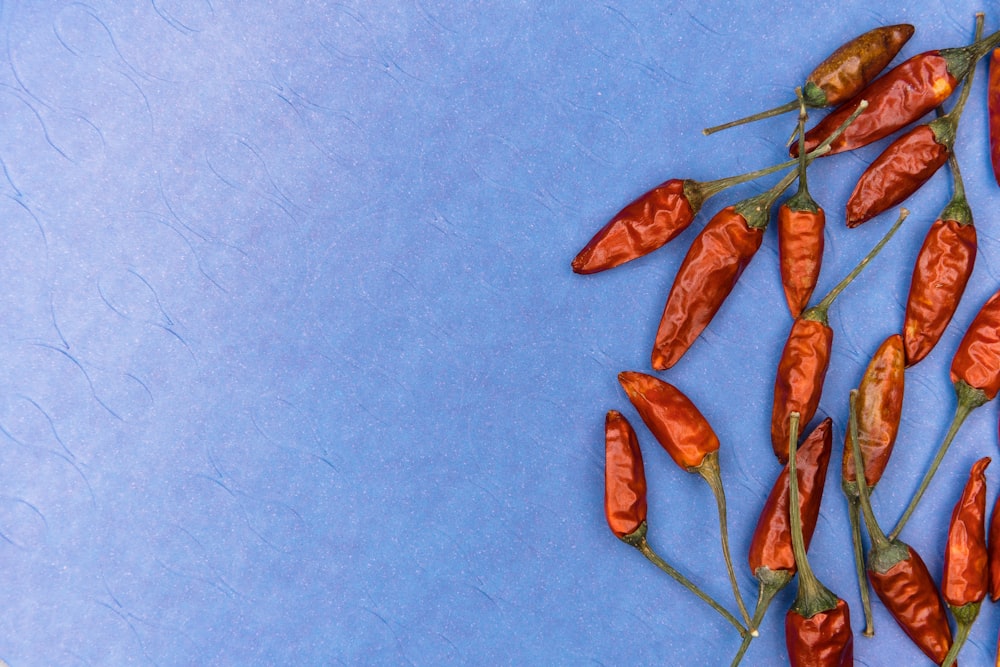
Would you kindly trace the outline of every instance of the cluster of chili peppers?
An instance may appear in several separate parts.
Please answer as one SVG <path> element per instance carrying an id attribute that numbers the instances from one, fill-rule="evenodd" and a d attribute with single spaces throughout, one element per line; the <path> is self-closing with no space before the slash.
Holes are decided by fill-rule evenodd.
<path id="1" fill-rule="evenodd" d="M 866 637 L 875 635 L 870 589 L 908 637 L 934 664 L 953 665 L 987 596 L 1000 601 L 1000 496 L 986 530 L 988 456 L 976 461 L 954 509 L 944 547 L 944 570 L 937 580 L 915 549 L 900 539 L 968 414 L 1000 394 L 1000 289 L 980 308 L 954 353 L 949 376 L 957 398 L 954 417 L 928 469 L 894 528 L 885 533 L 876 517 L 870 498 L 887 468 L 900 429 L 906 370 L 927 357 L 942 339 L 969 282 L 977 254 L 976 231 L 954 148 L 977 63 L 990 54 L 988 95 L 990 159 L 1000 186 L 1000 31 L 982 39 L 983 17 L 980 13 L 971 45 L 919 53 L 879 77 L 915 31 L 907 23 L 872 29 L 841 46 L 808 75 L 795 100 L 759 114 L 704 130 L 708 134 L 796 109 L 800 110 L 790 153 L 796 160 L 716 181 L 667 180 L 630 203 L 601 228 L 571 262 L 575 273 L 590 274 L 611 269 L 661 248 L 690 226 L 708 199 L 734 185 L 786 169 L 787 173 L 769 190 L 720 209 L 694 238 L 674 278 L 652 347 L 652 370 L 670 370 L 687 352 L 716 315 L 763 242 L 773 207 L 796 179 L 798 190 L 778 205 L 777 248 L 780 282 L 793 321 L 776 369 L 771 422 L 771 446 L 782 467 L 761 512 L 748 552 L 749 568 L 759 587 L 752 615 L 744 602 L 731 552 L 721 461 L 725 450 L 707 418 L 676 385 L 644 372 L 624 371 L 617 379 L 647 430 L 682 470 L 700 475 L 710 487 L 718 510 L 721 555 L 732 592 L 735 614 L 657 554 L 647 540 L 647 487 L 638 435 L 621 411 L 608 410 L 605 421 L 605 513 L 610 531 L 705 602 L 738 631 L 739 642 L 732 664 L 737 666 L 750 649 L 776 594 L 797 578 L 799 592 L 784 621 L 788 663 L 802 667 L 853 664 L 854 636 L 848 604 L 824 586 L 808 563 L 807 549 L 816 529 L 833 442 L 833 419 L 827 416 L 800 442 L 799 433 L 815 417 L 830 364 L 834 332 L 827 314 L 833 302 L 876 256 L 908 217 L 906 208 L 880 242 L 823 299 L 809 307 L 822 265 L 827 214 L 808 192 L 807 167 L 816 158 L 857 149 L 895 134 L 936 110 L 937 118 L 904 131 L 864 170 L 845 207 L 845 226 L 854 227 L 900 205 L 947 162 L 951 176 L 953 196 L 930 227 L 916 258 L 900 330 L 890 333 L 874 353 L 857 386 L 847 398 L 840 486 L 846 499 Z M 807 108 L 836 107 L 807 132 Z M 959 98 L 946 113 L 940 106 L 961 87 Z"/>

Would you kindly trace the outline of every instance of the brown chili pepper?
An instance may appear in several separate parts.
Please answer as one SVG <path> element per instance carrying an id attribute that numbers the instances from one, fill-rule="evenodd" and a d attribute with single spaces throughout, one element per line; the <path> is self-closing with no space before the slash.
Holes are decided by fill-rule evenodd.
<path id="1" fill-rule="evenodd" d="M 871 359 L 862 377 L 858 390 L 858 438 L 865 465 L 865 476 L 869 488 L 874 488 L 883 474 L 894 446 L 899 427 L 904 393 L 904 356 L 902 338 L 898 333 L 888 337 L 880 346 Z M 841 485 L 848 502 L 854 557 L 866 625 L 863 634 L 868 637 L 875 635 L 868 584 L 866 578 L 860 520 L 860 499 L 849 433 L 845 437 L 845 444 L 842 464 Z"/>
<path id="2" fill-rule="evenodd" d="M 839 295 L 875 257 L 899 228 L 908 215 L 908 211 L 903 208 L 898 219 L 891 229 L 845 278 L 840 281 L 818 304 L 805 311 L 794 321 L 779 361 L 775 382 L 771 427 L 772 446 L 779 461 L 785 463 L 788 459 L 788 417 L 793 412 L 798 412 L 806 423 L 814 416 L 819 403 L 832 349 L 833 331 L 828 322 L 827 310 Z"/>
<path id="3" fill-rule="evenodd" d="M 897 537 L 915 510 L 961 426 L 972 411 L 993 399 L 1000 390 L 1000 290 L 983 305 L 966 332 L 953 358 L 950 375 L 956 393 L 957 403 L 953 419 L 946 434 L 916 492 L 890 535 L 891 539 Z"/>
<path id="4" fill-rule="evenodd" d="M 915 121 L 939 105 L 952 94 L 959 82 L 976 62 L 1000 43 L 1000 31 L 965 47 L 928 51 L 914 56 L 894 68 L 859 92 L 856 96 L 833 111 L 807 133 L 805 147 L 809 150 L 830 134 L 856 107 L 858 100 L 864 99 L 869 102 L 869 111 L 831 144 L 830 154 L 856 149 L 876 141 Z M 790 153 L 797 156 L 798 147 L 793 144 Z"/>
<path id="5" fill-rule="evenodd" d="M 965 196 L 964 187 L 956 158 L 953 152 L 948 161 L 954 178 L 954 196 L 930 228 L 919 252 L 915 264 L 904 316 L 903 339 L 908 367 L 920 362 L 936 345 L 955 313 L 973 269 L 977 252 L 977 236 L 972 213 Z"/>
<path id="6" fill-rule="evenodd" d="M 721 445 L 711 426 L 695 405 L 677 388 L 655 377 L 635 371 L 626 371 L 619 374 L 619 381 L 645 424 L 678 466 L 687 472 L 699 474 L 710 487 L 716 499 L 721 531 L 721 546 L 733 593 L 742 616 L 750 631 L 755 632 L 741 595 L 730 555 L 725 494 L 720 471 L 718 451 Z"/>
<path id="7" fill-rule="evenodd" d="M 718 612 L 745 635 L 745 629 L 734 616 L 696 585 L 656 554 L 647 542 L 647 488 L 641 452 L 636 434 L 626 418 L 614 409 L 606 414 L 605 429 L 606 461 L 605 474 L 605 514 L 610 529 L 619 539 L 640 551 L 644 556 Z"/>
<path id="8" fill-rule="evenodd" d="M 895 538 L 887 537 L 879 526 L 871 506 L 869 489 L 864 474 L 857 477 L 861 507 L 872 543 L 868 558 L 868 577 L 875 592 L 900 627 L 923 652 L 937 664 L 945 658 L 952 644 L 952 636 L 944 605 L 930 572 L 917 552 L 910 546 Z M 866 469 L 858 440 L 857 391 L 852 389 L 850 400 L 850 441 L 856 469 Z"/>
<path id="9" fill-rule="evenodd" d="M 746 199 L 717 213 L 694 240 L 679 268 L 668 296 L 656 335 L 651 358 L 652 367 L 656 370 L 665 370 L 677 363 L 712 319 L 761 245 L 764 230 L 769 222 L 770 209 L 775 200 L 791 183 L 796 176 L 794 172 L 787 175 L 768 191 Z M 843 127 L 849 126 L 866 107 L 862 103 L 857 113 L 848 118 Z M 825 142 L 810 154 L 809 160 L 823 152 L 829 144 Z"/>
<path id="10" fill-rule="evenodd" d="M 851 98 L 876 77 L 889 63 L 914 33 L 914 27 L 907 23 L 876 28 L 856 37 L 838 48 L 808 75 L 802 90 L 806 106 L 818 108 L 833 106 Z M 706 135 L 736 126 L 786 113 L 799 107 L 799 99 L 760 113 L 703 130 Z"/>
<path id="11" fill-rule="evenodd" d="M 803 134 L 799 132 L 800 150 L 797 192 L 778 208 L 777 219 L 777 232 L 780 275 L 786 300 L 793 318 L 798 317 L 807 305 L 817 283 L 821 265 L 824 243 L 825 212 L 814 200 L 808 190 L 806 163 L 801 158 L 806 154 L 801 148 Z M 801 89 L 796 88 L 796 93 L 800 103 L 800 116 L 805 116 L 806 112 Z"/>
<path id="12" fill-rule="evenodd" d="M 808 560 L 800 511 L 797 466 L 797 449 L 799 414 L 794 412 L 790 415 L 789 438 L 790 462 L 790 492 L 789 509 L 793 552 L 798 571 L 798 593 L 795 601 L 786 614 L 785 625 L 786 645 L 791 667 L 837 667 L 853 665 L 853 637 L 848 606 L 821 583 L 813 572 Z"/>
<path id="13" fill-rule="evenodd" d="M 942 580 L 942 594 L 956 621 L 957 631 L 954 643 L 942 664 L 943 667 L 952 665 L 965 642 L 975 621 L 988 588 L 988 564 L 985 521 L 986 503 L 986 485 L 985 470 L 992 459 L 985 456 L 974 464 L 963 492 L 952 513 L 944 559 L 944 572 Z"/>
<path id="14" fill-rule="evenodd" d="M 758 598 L 751 623 L 755 628 L 760 625 L 772 600 L 790 582 L 797 569 L 792 546 L 789 507 L 790 500 L 789 469 L 787 464 L 775 482 L 762 510 L 752 538 L 748 556 L 750 569 L 759 584 Z M 832 446 L 832 420 L 826 417 L 797 449 L 796 466 L 799 489 L 799 503 L 804 543 L 808 549 L 818 518 Z M 752 637 L 746 635 L 733 664 L 738 663 L 749 646 Z"/>
<path id="15" fill-rule="evenodd" d="M 951 111 L 926 124 L 919 125 L 893 141 L 862 173 L 846 205 L 846 220 L 848 227 L 855 227 L 904 201 L 921 187 L 948 159 L 952 153 L 958 124 L 972 85 L 975 67 L 970 67 L 965 77 L 962 93 Z M 976 37 L 981 36 L 983 17 L 981 13 L 977 18 Z"/>
<path id="16" fill-rule="evenodd" d="M 987 108 L 988 112 L 990 153 L 992 167 L 996 181 L 1000 186 L 1000 47 L 992 52 L 989 67 L 987 97 Z"/>

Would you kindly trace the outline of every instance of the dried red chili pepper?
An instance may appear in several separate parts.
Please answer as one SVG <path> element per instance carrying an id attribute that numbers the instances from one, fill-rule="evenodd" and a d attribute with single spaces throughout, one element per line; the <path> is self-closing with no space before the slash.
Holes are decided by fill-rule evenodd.
<path id="1" fill-rule="evenodd" d="M 751 623 L 755 628 L 760 625 L 772 600 L 791 580 L 797 570 L 792 546 L 789 507 L 790 500 L 789 469 L 787 464 L 775 482 L 762 510 L 752 538 L 748 556 L 750 569 L 759 584 L 758 598 Z M 799 503 L 804 543 L 808 549 L 818 518 L 832 446 L 832 419 L 826 418 L 812 432 L 798 449 L 796 457 L 796 467 L 799 490 Z M 749 646 L 751 638 L 748 634 L 744 639 L 733 664 L 737 664 Z"/>
<path id="2" fill-rule="evenodd" d="M 730 187 L 785 169 L 794 163 L 788 162 L 740 175 L 704 182 L 687 179 L 671 179 L 645 193 L 618 212 L 585 246 L 572 261 L 572 270 L 579 274 L 591 274 L 610 269 L 643 256 L 663 246 L 686 229 L 709 198 Z"/>
<path id="3" fill-rule="evenodd" d="M 988 456 L 974 463 L 963 492 L 952 513 L 945 553 L 942 583 L 942 594 L 956 621 L 957 631 L 954 643 L 942 664 L 943 667 L 952 665 L 966 640 L 977 617 L 988 588 L 987 548 L 985 520 L 986 504 L 986 485 L 985 470 L 991 460 Z"/>
<path id="4" fill-rule="evenodd" d="M 898 333 L 888 337 L 875 352 L 862 377 L 858 390 L 858 438 L 865 465 L 865 477 L 869 488 L 873 489 L 881 478 L 892 452 L 899 429 L 904 391 L 904 355 L 902 338 Z M 864 557 L 860 521 L 860 498 L 849 433 L 845 437 L 844 453 L 842 462 L 841 487 L 847 499 L 855 562 L 866 625 L 863 635 L 873 637 L 874 631 L 868 584 L 865 575 Z"/>
<path id="5" fill-rule="evenodd" d="M 876 141 L 915 121 L 939 105 L 952 94 L 959 82 L 976 62 L 1000 43 L 1000 31 L 965 47 L 929 51 L 913 56 L 871 83 L 850 100 L 830 113 L 807 133 L 805 145 L 807 151 L 817 145 L 855 109 L 858 100 L 864 99 L 869 102 L 869 111 L 831 144 L 830 154 L 856 149 Z M 790 153 L 797 156 L 798 147 L 793 144 Z"/>
<path id="6" fill-rule="evenodd" d="M 806 162 L 802 159 L 806 151 L 799 150 L 798 191 L 778 208 L 777 219 L 777 232 L 780 275 L 786 300 L 793 318 L 798 317 L 807 305 L 817 283 L 821 265 L 824 243 L 825 212 L 814 200 L 808 190 Z M 796 88 L 796 93 L 800 103 L 800 116 L 804 122 L 806 111 L 801 89 Z M 799 133 L 800 149 L 804 134 Z"/>
<path id="7" fill-rule="evenodd" d="M 903 335 L 907 367 L 912 366 L 927 356 L 937 343 L 954 315 L 973 269 L 977 252 L 977 236 L 972 213 L 965 196 L 964 187 L 956 158 L 953 153 L 949 159 L 954 185 L 953 197 L 929 229 L 915 262 L 904 318 Z"/>
<path id="8" fill-rule="evenodd" d="M 678 466 L 687 472 L 699 474 L 711 488 L 716 500 L 720 522 L 722 551 L 733 592 L 741 614 L 751 632 L 755 632 L 741 595 L 730 555 L 726 502 L 719 464 L 718 452 L 720 443 L 711 426 L 695 405 L 677 388 L 655 377 L 635 371 L 625 371 L 618 375 L 620 383 L 645 424 Z"/>
<path id="9" fill-rule="evenodd" d="M 652 367 L 656 370 L 665 370 L 673 366 L 686 352 L 715 315 L 760 246 L 764 231 L 769 221 L 770 209 L 776 198 L 790 185 L 796 174 L 791 172 L 769 190 L 723 209 L 712 218 L 694 240 L 679 268 L 668 296 L 657 332 L 651 356 Z M 862 103 L 857 113 L 845 120 L 845 128 L 866 108 Z M 827 148 L 825 143 L 819 145 L 811 156 L 820 155 Z"/>
<path id="10" fill-rule="evenodd" d="M 897 537 L 915 510 L 961 426 L 972 411 L 995 398 L 1000 388 L 1000 290 L 983 305 L 966 332 L 953 358 L 950 375 L 957 397 L 957 404 L 953 419 L 943 440 L 917 490 L 889 537 Z"/>
<path id="11" fill-rule="evenodd" d="M 605 514 L 610 529 L 619 539 L 640 551 L 645 557 L 717 611 L 743 634 L 747 634 L 745 629 L 734 616 L 696 585 L 656 554 L 647 542 L 647 488 L 641 452 L 636 434 L 626 418 L 614 409 L 607 413 L 605 423 L 606 464 L 605 471 Z"/>
<path id="12" fill-rule="evenodd" d="M 859 475 L 857 481 L 862 511 L 872 544 L 868 557 L 868 577 L 875 592 L 900 627 L 923 652 L 937 664 L 945 658 L 952 644 L 952 636 L 943 602 L 930 572 L 917 552 L 910 546 L 896 538 L 887 537 L 879 526 L 871 506 L 869 489 L 864 475 Z M 857 390 L 852 390 L 850 400 L 850 440 L 856 469 L 866 469 L 858 438 L 857 403 Z"/>
<path id="13" fill-rule="evenodd" d="M 827 311 L 837 297 L 857 276 L 879 252 L 899 228 L 909 212 L 902 208 L 899 218 L 890 230 L 847 276 L 843 279 L 816 305 L 805 311 L 794 321 L 780 358 L 776 375 L 771 425 L 772 446 L 779 461 L 785 463 L 788 459 L 788 417 L 793 412 L 798 412 L 807 423 L 814 416 L 819 403 L 829 362 L 833 338 L 833 331 L 828 322 Z"/>
<path id="14" fill-rule="evenodd" d="M 989 66 L 987 98 L 987 105 L 989 124 L 989 137 L 991 162 L 996 181 L 1000 186 L 1000 47 L 992 52 Z"/>
<path id="15" fill-rule="evenodd" d="M 855 227 L 904 201 L 921 187 L 948 159 L 952 153 L 959 120 L 969 95 L 976 67 L 970 67 L 964 79 L 963 90 L 951 111 L 926 124 L 919 125 L 893 141 L 863 172 L 846 204 L 846 220 L 848 227 Z M 978 40 L 981 33 L 983 17 L 980 13 L 977 17 L 976 36 Z"/>
<path id="16" fill-rule="evenodd" d="M 988 560 L 989 590 L 991 599 L 994 603 L 1000 600 L 1000 496 L 998 496 L 991 515 L 988 537 Z"/>
<path id="17" fill-rule="evenodd" d="M 807 76 L 802 90 L 805 104 L 810 107 L 820 108 L 835 105 L 851 98 L 876 77 L 889 63 L 914 33 L 914 27 L 907 23 L 876 28 L 858 36 L 839 47 Z M 797 99 L 769 110 L 702 130 L 707 135 L 736 126 L 786 113 L 800 107 Z"/>
<path id="18" fill-rule="evenodd" d="M 795 667 L 839 667 L 853 664 L 853 636 L 848 605 L 823 585 L 813 572 L 808 561 L 800 511 L 797 466 L 797 449 L 799 414 L 794 412 L 790 415 L 789 438 L 790 459 L 789 464 L 790 493 L 789 506 L 792 547 L 797 568 L 799 585 L 796 600 L 786 614 L 785 624 L 786 644 L 790 666 Z"/>

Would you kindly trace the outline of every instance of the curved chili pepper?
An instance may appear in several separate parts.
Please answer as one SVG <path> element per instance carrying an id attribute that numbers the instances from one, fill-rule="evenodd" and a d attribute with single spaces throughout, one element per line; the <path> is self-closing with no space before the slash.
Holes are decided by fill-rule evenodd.
<path id="1" fill-rule="evenodd" d="M 986 504 L 986 485 L 985 470 L 992 459 L 985 456 L 974 464 L 963 492 L 952 513 L 945 553 L 942 583 L 942 594 L 956 620 L 957 630 L 955 641 L 942 664 L 945 667 L 952 665 L 966 640 L 988 590 L 988 563 L 985 520 Z"/>
<path id="2" fill-rule="evenodd" d="M 807 76 L 803 88 L 803 98 L 807 106 L 819 108 L 835 105 L 851 98 L 876 77 L 889 63 L 914 33 L 914 27 L 907 23 L 876 28 L 860 35 L 839 47 Z M 705 136 L 736 126 L 786 113 L 799 107 L 798 99 L 760 113 L 703 130 Z"/>
<path id="3" fill-rule="evenodd" d="M 717 213 L 694 240 L 679 268 L 668 296 L 656 335 L 651 358 L 652 367 L 656 370 L 665 370 L 677 363 L 712 319 L 761 245 L 764 230 L 769 222 L 770 209 L 775 200 L 791 183 L 796 176 L 794 172 L 787 175 L 768 191 L 746 199 Z M 850 125 L 866 107 L 863 103 L 838 131 Z M 822 153 L 829 143 L 823 142 L 807 157 L 807 161 Z M 800 117 L 800 131 L 804 120 Z"/>
<path id="4" fill-rule="evenodd" d="M 717 611 L 743 634 L 747 634 L 745 628 L 727 610 L 654 552 L 647 540 L 647 488 L 641 452 L 636 434 L 626 418 L 614 409 L 607 413 L 605 423 L 606 464 L 605 469 L 605 514 L 610 529 L 619 539 L 640 551 L 645 557 Z"/>
<path id="5" fill-rule="evenodd" d="M 988 534 L 988 559 L 989 589 L 990 597 L 993 602 L 1000 600 L 1000 496 L 998 496 L 992 512 Z"/>
<path id="6" fill-rule="evenodd" d="M 865 465 L 865 475 L 868 486 L 873 489 L 883 474 L 894 446 L 899 427 L 904 393 L 904 355 L 902 338 L 898 333 L 888 337 L 879 347 L 868 364 L 858 388 L 858 438 Z M 864 636 L 874 636 L 874 629 L 868 584 L 866 578 L 860 520 L 860 498 L 849 433 L 846 433 L 840 485 L 848 501 L 849 517 L 856 570 L 866 624 Z"/>
<path id="7" fill-rule="evenodd" d="M 745 623 L 750 624 L 750 618 L 741 595 L 730 555 L 725 494 L 720 471 L 718 452 L 720 443 L 713 429 L 695 405 L 677 388 L 655 377 L 635 371 L 626 371 L 619 374 L 619 381 L 643 421 L 677 465 L 687 472 L 699 474 L 711 488 L 717 504 L 721 531 L 721 546 L 734 596 Z M 751 624 L 749 629 L 752 633 L 757 631 Z"/>
<path id="8" fill-rule="evenodd" d="M 953 152 L 948 161 L 953 175 L 954 191 L 952 199 L 929 229 L 915 262 L 904 318 L 903 335 L 907 367 L 912 366 L 927 356 L 937 343 L 955 313 L 973 269 L 977 252 L 977 235 L 971 210 L 966 200 L 963 183 L 956 158 Z"/>
<path id="9" fill-rule="evenodd" d="M 970 67 L 964 79 L 963 89 L 957 102 L 951 111 L 926 124 L 920 125 L 904 134 L 891 143 L 862 173 L 846 205 L 846 219 L 848 227 L 855 227 L 904 201 L 921 187 L 948 159 L 952 153 L 959 120 L 969 95 L 976 67 Z M 980 13 L 977 17 L 976 38 L 981 35 L 983 17 Z"/>
<path id="10" fill-rule="evenodd" d="M 965 47 L 928 51 L 914 56 L 894 68 L 859 92 L 855 97 L 830 113 L 806 134 L 806 150 L 817 145 L 855 109 L 858 100 L 864 99 L 869 102 L 869 111 L 831 144 L 830 154 L 856 149 L 876 141 L 915 121 L 939 105 L 952 94 L 959 82 L 976 62 L 1000 43 L 1000 31 Z M 793 145 L 790 151 L 792 156 L 797 155 L 798 147 Z"/>
<path id="11" fill-rule="evenodd" d="M 916 492 L 889 537 L 897 537 L 915 510 L 961 426 L 972 411 L 993 399 L 1000 390 L 1000 290 L 983 305 L 966 332 L 953 358 L 950 375 L 956 393 L 957 403 L 953 419 L 946 434 Z"/>
<path id="12" fill-rule="evenodd" d="M 989 137 L 991 162 L 996 181 L 1000 186 L 1000 49 L 995 49 L 991 55 L 989 67 L 987 98 L 987 106 L 989 122 Z"/>
<path id="13" fill-rule="evenodd" d="M 762 510 L 752 538 L 748 556 L 750 569 L 759 584 L 758 598 L 751 623 L 755 628 L 760 625 L 772 600 L 790 582 L 797 569 L 792 546 L 789 507 L 790 501 L 789 468 L 786 464 L 775 482 Z M 807 550 L 811 541 L 818 518 L 832 446 L 832 419 L 826 417 L 812 432 L 798 449 L 796 456 L 796 469 L 799 488 L 799 504 L 804 542 Z M 734 664 L 739 662 L 749 645 L 752 637 L 746 636 Z"/>
<path id="14" fill-rule="evenodd" d="M 931 574 L 917 552 L 910 546 L 894 537 L 887 537 L 879 526 L 871 506 L 869 489 L 864 474 L 857 477 L 861 507 L 872 543 L 868 558 L 868 577 L 873 589 L 899 626 L 922 651 L 937 664 L 944 659 L 952 645 L 952 636 L 943 602 Z M 850 441 L 856 469 L 866 469 L 858 438 L 857 390 L 852 390 L 850 400 Z"/>
<path id="15" fill-rule="evenodd" d="M 837 297 L 881 250 L 899 228 L 908 215 L 908 211 L 903 208 L 897 221 L 889 231 L 849 274 L 828 293 L 821 302 L 805 311 L 794 321 L 779 361 L 775 382 L 771 427 L 772 446 L 779 461 L 785 463 L 788 459 L 788 420 L 791 412 L 798 412 L 806 424 L 814 416 L 819 403 L 832 349 L 833 331 L 828 322 L 827 311 Z"/>

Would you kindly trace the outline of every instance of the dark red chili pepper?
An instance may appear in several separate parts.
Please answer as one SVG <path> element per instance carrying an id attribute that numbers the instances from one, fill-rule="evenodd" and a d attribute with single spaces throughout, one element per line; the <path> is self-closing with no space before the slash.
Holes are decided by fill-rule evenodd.
<path id="1" fill-rule="evenodd" d="M 879 140 L 915 121 L 939 105 L 952 94 L 959 82 L 976 62 L 1000 43 L 1000 32 L 965 47 L 930 51 L 913 56 L 874 81 L 850 100 L 830 113 L 806 134 L 805 148 L 809 150 L 830 134 L 856 107 L 859 100 L 864 99 L 869 102 L 869 112 L 865 114 L 835 141 L 831 143 L 831 154 L 855 149 Z M 793 145 L 790 153 L 797 155 L 798 147 Z"/>
<path id="2" fill-rule="evenodd" d="M 619 374 L 620 383 L 645 424 L 679 467 L 688 472 L 699 474 L 709 485 L 716 499 L 721 529 L 721 544 L 724 558 L 736 601 L 745 623 L 750 624 L 750 619 L 740 593 L 730 555 L 725 494 L 720 471 L 718 452 L 720 443 L 711 426 L 695 405 L 677 388 L 655 377 L 640 372 L 626 371 Z M 750 631 L 755 633 L 755 627 L 749 626 Z"/>
<path id="3" fill-rule="evenodd" d="M 789 438 L 790 461 L 789 466 L 790 493 L 789 506 L 792 545 L 798 572 L 799 585 L 796 600 L 786 614 L 785 624 L 786 644 L 790 666 L 795 667 L 853 666 L 853 638 L 849 610 L 845 602 L 824 586 L 814 574 L 808 561 L 800 511 L 797 466 L 797 449 L 799 414 L 793 412 L 790 417 Z"/>
<path id="4" fill-rule="evenodd" d="M 991 517 L 988 534 L 988 561 L 989 587 L 990 597 L 993 602 L 1000 600 L 1000 495 L 998 495 Z"/>
<path id="5" fill-rule="evenodd" d="M 673 366 L 686 352 L 715 315 L 760 246 L 773 202 L 790 184 L 797 174 L 790 173 L 769 190 L 744 200 L 717 213 L 694 240 L 679 268 L 668 296 L 657 332 L 651 356 L 652 367 L 656 370 L 665 370 Z M 865 109 L 864 105 L 845 122 L 845 128 Z M 810 156 L 820 155 L 827 146 L 824 142 Z"/>
<path id="6" fill-rule="evenodd" d="M 647 542 L 647 488 L 641 452 L 636 434 L 626 418 L 614 409 L 606 414 L 605 429 L 606 461 L 605 474 L 605 514 L 610 529 L 619 539 L 640 551 L 644 556 L 718 612 L 745 635 L 745 629 L 736 618 L 687 578 L 657 555 Z"/>
<path id="7" fill-rule="evenodd" d="M 985 519 L 986 505 L 986 485 L 985 470 L 992 459 L 985 457 L 974 464 L 963 492 L 952 513 L 945 553 L 942 583 L 942 594 L 957 622 L 957 632 L 954 643 L 942 664 L 945 667 L 952 665 L 966 640 L 986 595 L 989 582 Z"/>
<path id="8" fill-rule="evenodd" d="M 975 67 L 970 67 L 965 77 L 962 93 L 951 111 L 926 124 L 920 125 L 904 134 L 891 143 L 863 172 L 846 204 L 846 219 L 848 227 L 855 227 L 904 201 L 921 187 L 948 159 L 952 153 L 958 124 L 974 78 Z M 977 19 L 976 38 L 980 37 L 982 26 L 982 14 Z"/>
<path id="9" fill-rule="evenodd" d="M 828 325 L 827 311 L 837 297 L 869 263 L 895 233 L 909 213 L 904 208 L 897 221 L 889 231 L 844 279 L 833 288 L 820 303 L 806 310 L 794 321 L 779 362 L 775 382 L 771 427 L 772 446 L 779 461 L 785 463 L 788 459 L 788 420 L 791 412 L 798 412 L 806 423 L 814 416 L 819 403 L 829 362 L 833 338 L 833 329 Z"/>
<path id="10" fill-rule="evenodd" d="M 865 476 L 869 488 L 874 488 L 883 474 L 894 446 L 900 422 L 904 390 L 904 356 L 902 338 L 898 333 L 890 336 L 882 343 L 869 362 L 858 388 L 858 439 L 865 465 Z M 842 490 L 847 498 L 856 570 L 866 623 L 864 636 L 873 636 L 874 632 L 868 583 L 865 577 L 864 556 L 860 520 L 860 499 L 849 432 L 846 436 L 842 466 Z"/>
<path id="11" fill-rule="evenodd" d="M 890 535 L 891 539 L 897 537 L 915 510 L 961 426 L 972 411 L 993 399 L 1000 390 L 1000 290 L 983 305 L 966 332 L 953 358 L 950 375 L 957 397 L 956 411 L 947 433 L 918 488 L 903 514 Z"/>
<path id="12" fill-rule="evenodd" d="M 876 28 L 856 37 L 838 48 L 812 71 L 807 77 L 803 89 L 803 98 L 807 106 L 819 108 L 835 105 L 851 98 L 876 77 L 889 63 L 914 33 L 914 27 L 907 23 Z M 800 101 L 795 100 L 760 113 L 703 130 L 706 135 L 736 126 L 782 114 L 798 108 Z"/>
<path id="13" fill-rule="evenodd" d="M 989 124 L 989 136 L 991 161 L 996 182 L 1000 185 L 1000 49 L 996 49 L 992 52 L 989 67 L 989 73 L 987 97 L 987 104 Z"/>
<path id="14" fill-rule="evenodd" d="M 956 158 L 953 152 L 948 161 L 954 178 L 954 196 L 930 228 L 919 252 L 915 264 L 904 316 L 903 336 L 907 366 L 912 366 L 922 360 L 934 348 L 955 313 L 973 269 L 977 252 L 977 236 L 972 213 L 965 196 L 964 187 Z"/>
<path id="15" fill-rule="evenodd" d="M 792 546 L 789 507 L 789 468 L 787 464 L 775 482 L 762 510 L 752 538 L 748 556 L 750 569 L 759 584 L 758 598 L 752 621 L 753 627 L 758 627 L 775 595 L 790 582 L 796 571 L 795 559 Z M 832 420 L 828 418 L 821 422 L 798 448 L 796 462 L 803 540 L 808 549 L 818 518 L 832 446 Z M 734 665 L 742 657 L 749 645 L 751 637 L 746 635 Z"/>
<path id="16" fill-rule="evenodd" d="M 868 558 L 868 576 L 873 589 L 900 627 L 923 652 L 937 664 L 945 658 L 952 644 L 952 636 L 943 601 L 929 571 L 917 552 L 900 540 L 886 536 L 878 524 L 871 506 L 869 489 L 864 474 L 857 477 L 861 507 L 872 543 Z M 856 469 L 866 469 L 858 440 L 857 391 L 852 389 L 850 401 L 850 441 Z"/>

